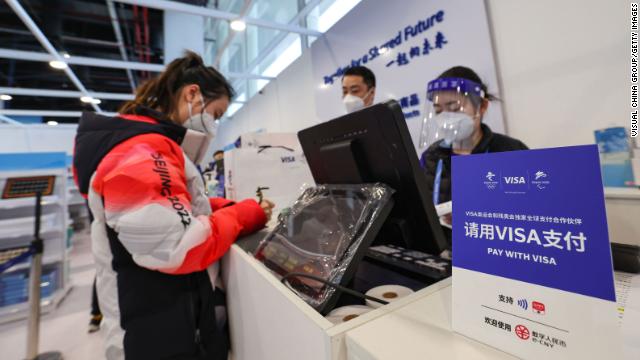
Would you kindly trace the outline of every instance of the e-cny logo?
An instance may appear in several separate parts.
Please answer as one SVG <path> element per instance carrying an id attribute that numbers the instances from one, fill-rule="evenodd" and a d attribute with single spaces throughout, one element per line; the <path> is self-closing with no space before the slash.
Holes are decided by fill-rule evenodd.
<path id="1" fill-rule="evenodd" d="M 515 328 L 515 333 L 520 339 L 525 340 L 529 339 L 530 335 L 530 333 L 527 327 L 523 325 L 517 325 Z"/>

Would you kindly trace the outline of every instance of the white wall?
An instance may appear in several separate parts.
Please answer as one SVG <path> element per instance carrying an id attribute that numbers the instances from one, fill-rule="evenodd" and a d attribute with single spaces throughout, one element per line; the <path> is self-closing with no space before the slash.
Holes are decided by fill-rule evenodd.
<path id="1" fill-rule="evenodd" d="M 487 0 L 490 24 L 493 28 L 494 45 L 502 84 L 502 97 L 508 134 L 522 140 L 533 148 L 549 147 L 593 143 L 593 130 L 614 125 L 628 125 L 627 77 L 628 59 L 626 45 L 629 39 L 628 2 L 620 0 L 607 1 L 551 0 Z M 263 128 L 271 132 L 299 130 L 319 122 L 316 116 L 310 51 L 306 50 L 303 55 L 266 87 L 263 95 L 257 95 L 228 121 L 222 124 L 213 148 L 219 148 L 232 142 L 242 133 Z"/>
<path id="2" fill-rule="evenodd" d="M 73 124 L 61 124 L 56 126 L 42 125 L 37 124 L 20 126 L 14 125 L 4 125 L 0 124 L 0 153 L 29 152 L 65 152 L 69 155 L 73 154 L 74 141 L 77 129 L 77 125 Z"/>
<path id="3" fill-rule="evenodd" d="M 507 130 L 510 135 L 520 138 L 532 147 L 548 147 L 594 143 L 593 130 L 614 125 L 629 127 L 628 119 L 630 107 L 628 99 L 629 69 L 629 2 L 620 0 L 535 0 L 488 0 L 488 6 L 494 33 L 494 41 L 502 84 Z"/>

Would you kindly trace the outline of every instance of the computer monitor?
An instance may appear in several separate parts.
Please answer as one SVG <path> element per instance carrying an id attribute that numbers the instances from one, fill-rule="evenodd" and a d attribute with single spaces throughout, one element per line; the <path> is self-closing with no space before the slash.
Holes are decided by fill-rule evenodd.
<path id="1" fill-rule="evenodd" d="M 401 108 L 396 101 L 390 101 L 374 105 L 361 110 L 306 129 L 299 132 L 298 136 L 315 182 L 319 184 L 353 184 L 382 182 L 395 189 L 394 200 L 395 204 L 374 244 L 393 244 L 437 255 L 449 247 L 445 237 L 433 204 L 430 200 L 426 177 L 422 170 Z"/>

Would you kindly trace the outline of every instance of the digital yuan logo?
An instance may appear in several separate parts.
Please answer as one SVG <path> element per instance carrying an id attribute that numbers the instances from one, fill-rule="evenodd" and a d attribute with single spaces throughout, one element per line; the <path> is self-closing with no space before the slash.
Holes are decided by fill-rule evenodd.
<path id="1" fill-rule="evenodd" d="M 523 340 L 528 340 L 530 336 L 530 334 L 529 330 L 526 326 L 522 325 L 517 325 L 515 328 L 515 333 L 517 337 Z"/>
<path id="2" fill-rule="evenodd" d="M 528 307 L 528 303 L 526 299 L 522 299 L 517 301 L 518 306 L 524 309 L 525 310 L 527 310 L 529 306 Z"/>
<path id="3" fill-rule="evenodd" d="M 535 173 L 534 178 L 535 178 L 531 183 L 537 188 L 541 190 L 545 189 L 550 183 L 548 179 L 548 175 L 545 171 L 539 170 Z"/>
<path id="4" fill-rule="evenodd" d="M 484 181 L 484 183 L 487 187 L 488 189 L 493 190 L 497 187 L 498 183 L 499 182 L 495 181 L 496 173 L 495 175 L 492 171 L 488 171 L 486 175 L 485 174 L 486 181 Z"/>

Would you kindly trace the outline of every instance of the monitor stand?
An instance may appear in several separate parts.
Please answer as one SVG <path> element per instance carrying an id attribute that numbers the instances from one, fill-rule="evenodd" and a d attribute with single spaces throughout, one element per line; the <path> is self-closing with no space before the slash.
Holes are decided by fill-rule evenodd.
<path id="1" fill-rule="evenodd" d="M 406 220 L 401 218 L 389 217 L 386 221 L 372 245 L 395 245 L 407 248 L 413 248 L 414 243 L 412 240 L 409 226 Z"/>

